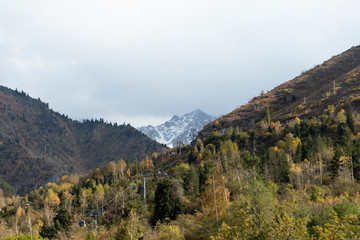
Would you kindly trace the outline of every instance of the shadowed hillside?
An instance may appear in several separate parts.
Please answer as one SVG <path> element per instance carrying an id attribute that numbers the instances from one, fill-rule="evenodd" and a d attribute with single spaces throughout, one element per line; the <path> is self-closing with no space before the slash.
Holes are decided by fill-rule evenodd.
<path id="1" fill-rule="evenodd" d="M 99 166 L 114 160 L 123 159 L 127 161 L 140 160 L 148 155 L 166 148 L 147 137 L 129 125 L 120 125 L 105 123 L 102 119 L 80 122 L 74 121 L 49 109 L 47 104 L 35 99 L 31 98 L 23 92 L 14 91 L 0 86 L 0 176 L 8 183 L 16 188 L 19 194 L 35 188 L 49 181 L 53 181 L 65 174 L 74 173 L 80 173 Z"/>

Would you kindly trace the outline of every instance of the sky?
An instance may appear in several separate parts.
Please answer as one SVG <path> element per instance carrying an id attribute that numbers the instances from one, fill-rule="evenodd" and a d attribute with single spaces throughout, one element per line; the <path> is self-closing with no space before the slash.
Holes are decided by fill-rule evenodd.
<path id="1" fill-rule="evenodd" d="M 20 90 L 49 104 L 50 108 L 77 120 L 93 118 L 103 118 L 108 122 L 129 123 L 135 127 L 160 124 L 174 115 L 180 115 L 199 109 L 211 115 L 226 114 L 246 103 L 255 96 L 297 76 L 302 72 L 360 43 L 360 30 L 359 0 L 167 0 L 61 0 L 0 0 L 0 85 Z"/>

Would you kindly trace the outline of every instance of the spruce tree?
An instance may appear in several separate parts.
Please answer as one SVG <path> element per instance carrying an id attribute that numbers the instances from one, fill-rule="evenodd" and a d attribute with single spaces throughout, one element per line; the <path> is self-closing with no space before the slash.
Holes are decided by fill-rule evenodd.
<path id="1" fill-rule="evenodd" d="M 271 115 L 269 107 L 266 108 L 265 121 L 267 122 L 268 126 L 270 126 L 271 120 Z"/>
<path id="2" fill-rule="evenodd" d="M 56 237 L 58 232 L 54 225 L 50 226 L 47 225 L 46 220 L 44 224 L 41 228 L 39 234 L 41 237 L 46 238 L 52 239 Z"/>
<path id="3" fill-rule="evenodd" d="M 283 154 L 279 157 L 278 166 L 276 182 L 289 182 L 289 177 L 290 167 L 289 163 L 285 154 Z"/>
<path id="4" fill-rule="evenodd" d="M 256 150 L 256 135 L 255 131 L 251 130 L 250 132 L 249 130 L 249 145 L 250 153 L 254 155 Z"/>
<path id="5" fill-rule="evenodd" d="M 352 112 L 353 112 L 351 105 L 348 103 L 345 107 L 346 123 L 352 132 L 354 132 L 355 127 L 354 126 L 354 121 Z"/>
<path id="6" fill-rule="evenodd" d="M 339 146 L 337 145 L 335 148 L 335 152 L 333 157 L 329 164 L 329 171 L 332 179 L 334 179 L 338 177 L 339 176 L 340 164 L 341 150 Z"/>
<path id="7" fill-rule="evenodd" d="M 360 178 L 360 141 L 354 140 L 352 146 L 352 155 L 353 165 L 354 179 L 358 180 L 359 182 Z"/>
<path id="8" fill-rule="evenodd" d="M 174 185 L 169 179 L 165 179 L 157 184 L 157 188 L 155 194 L 155 204 L 153 220 L 153 224 L 159 221 L 162 222 L 176 219 L 176 217 L 184 211 L 184 207 L 177 196 L 175 194 L 174 189 Z"/>
<path id="9" fill-rule="evenodd" d="M 199 194 L 199 175 L 197 172 L 196 168 L 193 166 L 191 166 L 190 170 L 187 174 L 184 180 L 184 189 L 186 194 L 189 195 L 198 196 Z"/>
<path id="10" fill-rule="evenodd" d="M 54 223 L 58 223 L 54 225 L 57 230 L 63 230 L 67 231 L 71 228 L 72 222 L 72 218 L 71 216 L 64 207 L 61 207 L 57 212 L 57 213 L 54 219 Z"/>

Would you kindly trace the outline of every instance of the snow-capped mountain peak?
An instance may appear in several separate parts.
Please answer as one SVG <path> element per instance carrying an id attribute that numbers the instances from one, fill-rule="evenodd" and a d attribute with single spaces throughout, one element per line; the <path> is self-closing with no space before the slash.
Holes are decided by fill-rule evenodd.
<path id="1" fill-rule="evenodd" d="M 209 115 L 198 109 L 186 114 L 180 116 L 174 115 L 171 119 L 160 125 L 155 127 L 150 125 L 138 128 L 138 130 L 153 139 L 160 143 L 165 144 L 170 147 L 175 146 L 179 144 L 188 144 L 196 137 L 198 132 L 208 123 L 214 121 L 217 117 Z"/>

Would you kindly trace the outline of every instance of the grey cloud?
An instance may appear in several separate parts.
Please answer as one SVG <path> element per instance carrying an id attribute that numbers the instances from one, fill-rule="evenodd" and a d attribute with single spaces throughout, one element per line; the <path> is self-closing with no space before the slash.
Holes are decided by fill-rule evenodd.
<path id="1" fill-rule="evenodd" d="M 263 90 L 269 90 L 281 83 L 291 79 L 307 69 L 359 43 L 360 32 L 356 30 L 360 24 L 357 10 L 360 6 L 360 2 L 354 0 L 284 1 L 280 0 L 230 1 L 203 0 L 195 1 L 171 1 L 165 0 L 143 1 L 67 1 L 60 2 L 15 0 L 0 2 L 0 84 L 20 89 L 49 103 L 53 109 L 76 119 L 98 117 L 120 122 L 126 119 L 136 124 L 146 125 L 176 114 L 180 115 L 198 108 L 214 115 L 224 114 L 245 103 Z"/>

